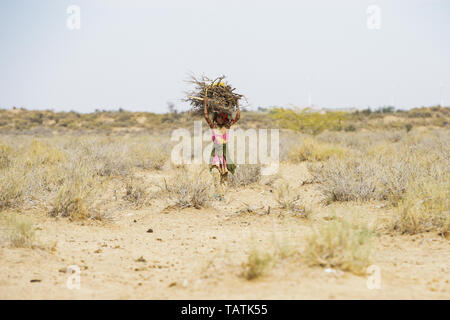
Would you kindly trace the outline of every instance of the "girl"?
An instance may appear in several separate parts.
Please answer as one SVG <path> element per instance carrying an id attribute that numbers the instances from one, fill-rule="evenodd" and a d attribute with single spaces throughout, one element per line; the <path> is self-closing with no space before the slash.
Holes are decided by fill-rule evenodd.
<path id="1" fill-rule="evenodd" d="M 236 166 L 227 155 L 227 147 L 228 131 L 231 126 L 239 120 L 240 116 L 240 110 L 237 103 L 237 110 L 235 118 L 233 120 L 231 113 L 219 112 L 214 112 L 212 122 L 209 117 L 207 109 L 207 93 L 208 89 L 206 89 L 204 100 L 204 117 L 211 129 L 212 133 L 213 148 L 211 153 L 210 164 L 210 171 L 213 175 L 215 188 L 215 197 L 220 200 L 224 200 L 224 189 L 226 185 L 228 177 L 228 172 L 234 173 Z"/>

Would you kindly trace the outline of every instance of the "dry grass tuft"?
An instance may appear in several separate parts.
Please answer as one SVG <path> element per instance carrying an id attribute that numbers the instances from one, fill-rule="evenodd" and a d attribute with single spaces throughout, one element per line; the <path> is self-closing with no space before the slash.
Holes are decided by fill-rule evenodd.
<path id="1" fill-rule="evenodd" d="M 125 187 L 126 192 L 123 199 L 129 202 L 135 206 L 133 207 L 140 208 L 150 204 L 150 199 L 151 201 L 152 196 L 144 182 L 143 179 L 137 179 L 132 177 L 127 180 Z"/>
<path id="2" fill-rule="evenodd" d="M 257 183 L 261 180 L 261 166 L 257 164 L 241 164 L 243 165 L 238 165 L 236 169 L 234 174 L 229 173 L 229 185 L 232 187 L 242 187 Z"/>
<path id="3" fill-rule="evenodd" d="M 287 259 L 297 254 L 298 250 L 296 246 L 292 244 L 291 240 L 285 237 L 280 239 L 276 238 L 275 233 L 272 238 L 272 244 L 274 248 L 274 256 L 279 259 L 284 260 L 282 259 Z"/>
<path id="4" fill-rule="evenodd" d="M 206 207 L 211 198 L 211 184 L 202 179 L 202 174 L 205 169 L 204 169 L 197 174 L 197 177 L 193 177 L 185 170 L 180 170 L 177 174 L 174 180 L 169 183 L 165 181 L 165 185 L 163 189 L 171 199 L 175 201 L 175 206 L 181 209 L 191 207 L 198 209 Z"/>
<path id="5" fill-rule="evenodd" d="M 57 192 L 52 202 L 52 208 L 49 213 L 51 216 L 68 217 L 72 220 L 80 220 L 92 217 L 97 216 L 93 211 L 92 204 L 92 194 L 98 189 L 100 181 L 95 179 L 95 175 L 92 168 L 87 167 L 85 163 L 80 162 L 78 163 L 71 163 L 69 167 L 61 168 L 61 184 L 58 188 Z"/>
<path id="6" fill-rule="evenodd" d="M 363 201 L 396 199 L 400 198 L 406 189 L 408 181 L 412 178 L 416 171 L 413 165 L 401 160 L 395 161 L 390 161 L 389 157 L 384 155 L 376 157 L 362 156 L 356 156 L 347 158 L 340 160 L 335 158 L 329 159 L 324 165 L 309 165 L 309 169 L 320 188 L 329 201 L 350 201 L 359 200 Z"/>
<path id="7" fill-rule="evenodd" d="M 281 182 L 277 187 L 276 194 L 275 192 L 276 199 L 281 209 L 285 209 L 292 210 L 295 208 L 296 203 L 300 198 L 299 191 L 293 188 L 286 182 Z"/>
<path id="8" fill-rule="evenodd" d="M 409 189 L 400 203 L 393 217 L 390 225 L 390 229 L 404 234 L 415 234 L 423 232 L 436 231 L 442 236 L 446 237 L 450 237 L 450 210 L 449 206 L 450 192 L 450 186 L 448 178 L 440 182 L 432 181 L 423 182 Z"/>
<path id="9" fill-rule="evenodd" d="M 35 232 L 30 219 L 24 216 L 20 216 L 15 213 L 7 213 L 6 220 L 6 239 L 11 246 L 19 248 L 33 248 L 35 241 Z"/>
<path id="10" fill-rule="evenodd" d="M 348 271 L 360 275 L 364 274 L 368 265 L 370 264 L 371 240 L 372 235 L 368 228 L 360 223 L 356 224 L 346 219 L 342 220 L 335 219 L 325 223 L 314 229 L 311 234 L 307 237 L 307 244 L 304 256 L 310 265 L 315 266 L 338 268 L 344 271 Z"/>
<path id="11" fill-rule="evenodd" d="M 149 145 L 151 146 L 137 146 L 133 151 L 133 157 L 135 160 L 137 168 L 138 167 L 145 169 L 161 170 L 169 158 L 168 154 L 158 147 L 156 147 Z"/>
<path id="12" fill-rule="evenodd" d="M 119 143 L 124 139 L 119 138 L 115 141 L 111 141 L 110 139 L 100 138 L 92 138 L 94 139 L 83 140 L 81 141 L 80 152 L 85 162 L 89 162 L 96 171 L 99 176 L 109 177 L 120 176 L 125 176 L 129 175 L 132 166 L 132 162 L 128 145 Z"/>
<path id="13" fill-rule="evenodd" d="M 257 247 L 261 242 L 255 242 L 255 239 L 252 239 L 252 243 L 251 245 L 245 261 L 241 264 L 242 270 L 240 275 L 248 280 L 253 280 L 266 274 L 269 270 L 271 268 L 277 265 L 281 260 L 288 259 L 294 256 L 298 253 L 298 248 L 294 245 L 292 243 L 291 239 L 284 237 L 279 238 L 275 233 L 273 233 L 269 243 L 272 248 L 267 251 L 263 251 Z"/>
<path id="14" fill-rule="evenodd" d="M 9 146 L 5 144 L 3 144 L 0 140 L 0 170 L 9 167 L 11 163 L 11 158 L 12 148 Z"/>
<path id="15" fill-rule="evenodd" d="M 16 166 L 12 166 L 12 167 L 0 169 L 0 210 L 18 206 L 22 203 L 23 199 L 23 193 L 24 175 L 23 171 Z"/>
<path id="16" fill-rule="evenodd" d="M 62 162 L 66 159 L 64 151 L 58 147 L 45 140 L 41 139 L 33 139 L 30 145 L 26 150 L 25 157 L 25 162 L 27 166 L 34 166 L 53 165 Z"/>
<path id="17" fill-rule="evenodd" d="M 273 257 L 270 253 L 262 252 L 255 248 L 252 248 L 249 253 L 247 257 L 247 261 L 242 264 L 243 272 L 242 270 L 241 276 L 248 280 L 253 280 L 263 275 L 272 264 L 273 262 Z"/>

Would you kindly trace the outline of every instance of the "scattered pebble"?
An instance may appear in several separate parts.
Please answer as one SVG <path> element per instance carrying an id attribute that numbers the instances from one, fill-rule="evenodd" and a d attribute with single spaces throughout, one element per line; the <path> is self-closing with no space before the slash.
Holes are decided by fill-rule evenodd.
<path id="1" fill-rule="evenodd" d="M 338 276 L 342 276 L 344 273 L 344 272 L 340 270 L 336 270 L 331 268 L 327 268 L 323 271 L 326 273 L 331 274 Z"/>
<path id="2" fill-rule="evenodd" d="M 142 256 L 140 257 L 136 260 L 134 261 L 139 262 L 146 262 L 146 259 Z"/>

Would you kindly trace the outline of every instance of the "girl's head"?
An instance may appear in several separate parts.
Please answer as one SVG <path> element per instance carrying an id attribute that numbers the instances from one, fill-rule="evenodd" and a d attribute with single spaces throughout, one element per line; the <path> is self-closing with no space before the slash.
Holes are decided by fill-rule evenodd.
<path id="1" fill-rule="evenodd" d="M 228 125 L 232 121 L 232 117 L 230 113 L 222 112 L 214 112 L 214 114 L 213 121 L 220 127 Z"/>

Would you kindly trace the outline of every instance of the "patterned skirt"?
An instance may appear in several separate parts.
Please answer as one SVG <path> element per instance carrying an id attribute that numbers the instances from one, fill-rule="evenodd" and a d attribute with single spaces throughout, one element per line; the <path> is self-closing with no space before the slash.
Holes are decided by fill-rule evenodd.
<path id="1" fill-rule="evenodd" d="M 214 143 L 213 146 L 211 153 L 210 162 L 210 169 L 211 171 L 214 167 L 218 167 L 220 172 L 228 172 L 228 171 L 234 174 L 236 167 L 236 166 L 232 161 L 227 152 L 227 145 L 226 143 L 222 144 L 218 144 Z"/>

